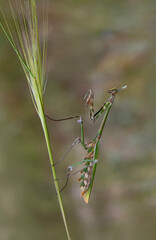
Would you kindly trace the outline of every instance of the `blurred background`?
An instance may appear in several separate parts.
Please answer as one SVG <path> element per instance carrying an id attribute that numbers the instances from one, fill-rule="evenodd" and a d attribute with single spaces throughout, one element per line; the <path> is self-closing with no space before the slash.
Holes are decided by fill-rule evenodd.
<path id="1" fill-rule="evenodd" d="M 88 110 L 83 103 L 83 98 L 88 89 L 92 89 L 95 94 L 95 107 L 97 111 L 109 96 L 107 90 L 113 87 L 119 87 L 127 84 L 128 88 L 117 95 L 106 124 L 100 148 L 99 161 L 91 197 L 89 204 L 85 204 L 80 196 L 78 174 L 71 178 L 67 188 L 62 192 L 62 196 L 72 239 L 93 240 L 139 240 L 156 239 L 156 188 L 155 107 L 156 96 L 155 91 L 156 65 L 156 2 L 143 0 L 96 0 L 52 0 L 45 2 L 45 11 L 49 18 L 48 53 L 47 63 L 48 81 L 44 100 L 47 113 L 54 118 L 61 118 L 80 114 L 84 117 L 85 136 L 86 140 L 92 139 L 95 135 L 100 124 L 101 118 L 94 124 L 90 123 Z M 66 236 L 54 187 L 49 160 L 43 134 L 39 120 L 32 103 L 24 74 L 17 57 L 2 32 L 0 31 L 0 167 L 0 240 L 33 240 L 50 239 L 64 240 Z M 58 161 L 76 138 L 80 136 L 80 127 L 75 120 L 61 122 L 48 122 L 52 145 L 54 160 Z M 77 145 L 69 154 L 64 161 L 56 166 L 57 174 L 60 178 L 66 176 L 67 167 L 72 164 L 81 161 L 85 153 L 82 147 Z M 40 26 L 42 20 L 43 2 L 38 0 L 38 18 Z M 0 4 L 4 10 L 10 9 L 8 1 L 0 0 Z M 9 10 L 7 16 L 8 20 L 13 21 Z M 59 182 L 61 188 L 64 184 L 64 179 Z"/>

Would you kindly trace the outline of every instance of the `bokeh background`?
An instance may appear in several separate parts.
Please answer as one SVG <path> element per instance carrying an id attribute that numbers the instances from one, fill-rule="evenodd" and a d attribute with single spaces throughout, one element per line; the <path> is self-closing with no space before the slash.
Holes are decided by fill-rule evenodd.
<path id="1" fill-rule="evenodd" d="M 100 124 L 100 119 L 93 125 L 89 120 L 88 111 L 83 103 L 83 98 L 88 89 L 93 89 L 95 94 L 95 107 L 97 111 L 108 97 L 107 90 L 115 86 L 119 87 L 127 84 L 128 88 L 116 96 L 114 105 L 110 113 L 102 139 L 98 167 L 90 202 L 87 206 L 80 196 L 79 184 L 77 180 L 79 175 L 72 177 L 67 187 L 62 193 L 63 200 L 72 239 L 93 240 L 151 240 L 156 239 L 156 182 L 155 113 L 156 89 L 155 85 L 156 71 L 156 2 L 143 0 L 96 0 L 50 0 L 44 1 L 45 11 L 49 19 L 48 52 L 47 68 L 48 80 L 45 96 L 45 104 L 47 113 L 51 116 L 57 118 L 80 114 L 83 115 L 86 141 L 94 137 Z M 47 151 L 41 126 L 31 101 L 25 77 L 17 58 L 1 30 L 0 31 L 0 184 L 0 240 L 33 240 L 50 239 L 65 240 L 66 236 L 55 192 Z M 61 122 L 48 122 L 52 145 L 53 153 L 55 161 L 59 160 L 72 143 L 80 134 L 80 127 L 75 120 Z M 64 161 L 57 166 L 57 173 L 60 178 L 64 177 L 70 164 L 81 161 L 85 153 L 80 146 L 76 146 Z M 42 20 L 42 1 L 37 1 L 39 25 Z M 7 0 L 1 0 L 0 5 L 6 10 L 10 8 Z M 8 10 L 7 17 L 12 22 L 11 15 Z M 60 188 L 64 183 L 64 179 L 60 183 Z"/>

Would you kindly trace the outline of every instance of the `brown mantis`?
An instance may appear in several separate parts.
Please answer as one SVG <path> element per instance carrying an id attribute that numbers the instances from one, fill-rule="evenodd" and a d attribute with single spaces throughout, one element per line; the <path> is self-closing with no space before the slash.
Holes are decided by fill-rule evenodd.
<path id="1" fill-rule="evenodd" d="M 98 119 L 100 115 L 104 112 L 104 115 L 100 126 L 95 137 L 90 141 L 86 143 L 84 139 L 84 135 L 83 120 L 81 116 L 76 116 L 60 119 L 54 119 L 46 115 L 46 117 L 53 121 L 60 121 L 78 118 L 77 122 L 80 123 L 81 129 L 81 138 L 76 139 L 68 150 L 60 160 L 54 164 L 57 164 L 63 160 L 70 151 L 77 143 L 81 143 L 81 144 L 86 151 L 86 154 L 82 161 L 78 163 L 69 166 L 68 169 L 67 173 L 66 182 L 64 186 L 61 191 L 66 187 L 68 183 L 69 177 L 79 172 L 81 173 L 79 180 L 80 181 L 81 195 L 86 203 L 88 203 L 92 189 L 98 160 L 99 145 L 108 114 L 114 102 L 115 97 L 118 92 L 126 88 L 128 86 L 124 86 L 119 89 L 115 88 L 110 89 L 108 92 L 110 94 L 110 98 L 104 102 L 100 109 L 95 113 L 94 112 L 94 92 L 91 90 L 88 91 L 84 98 L 84 100 L 86 104 L 89 109 L 90 116 L 90 120 L 94 122 Z M 79 164 L 84 164 L 83 168 L 82 169 L 75 172 L 76 173 L 71 173 L 73 169 L 74 165 L 75 166 Z"/>

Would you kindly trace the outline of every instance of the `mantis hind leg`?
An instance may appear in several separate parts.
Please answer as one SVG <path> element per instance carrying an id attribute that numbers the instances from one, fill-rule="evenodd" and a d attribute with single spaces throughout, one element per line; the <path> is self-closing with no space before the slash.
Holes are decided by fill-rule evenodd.
<path id="1" fill-rule="evenodd" d="M 63 161 L 68 154 L 76 144 L 82 143 L 80 138 L 77 138 L 72 144 L 69 148 L 61 158 L 60 160 L 53 164 L 53 166 L 54 166 Z"/>
<path id="2" fill-rule="evenodd" d="M 60 160 L 55 163 L 54 164 L 53 166 L 63 161 L 67 155 L 72 149 L 75 145 L 81 143 L 81 144 L 86 151 L 86 145 L 84 141 L 84 134 L 83 121 L 81 116 L 79 120 L 77 120 L 78 124 L 79 122 L 81 126 L 81 138 L 76 138 L 76 139 L 65 153 L 61 158 Z"/>
<path id="3" fill-rule="evenodd" d="M 65 184 L 60 191 L 61 192 L 65 189 L 68 184 L 69 180 L 69 178 L 82 171 L 83 171 L 88 168 L 88 166 L 84 166 L 84 167 L 78 170 L 73 173 L 71 173 L 73 169 L 73 167 L 74 167 L 85 162 L 93 162 L 93 166 L 94 164 L 94 163 L 93 159 L 83 159 L 82 161 L 77 163 L 73 165 L 70 165 L 67 170 L 67 174 L 66 178 L 65 176 L 66 180 Z M 62 180 L 60 179 L 55 179 L 58 180 Z M 97 163 L 96 161 L 95 163 Z"/>

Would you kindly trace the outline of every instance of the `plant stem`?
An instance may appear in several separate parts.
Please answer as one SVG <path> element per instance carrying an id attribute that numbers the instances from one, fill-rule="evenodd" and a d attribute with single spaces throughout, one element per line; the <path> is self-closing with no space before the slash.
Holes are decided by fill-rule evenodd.
<path id="1" fill-rule="evenodd" d="M 101 134 L 102 135 L 105 124 L 110 110 L 112 106 L 112 103 L 109 102 L 104 115 L 101 125 L 98 132 L 99 137 L 101 138 Z"/>
<path id="2" fill-rule="evenodd" d="M 44 133 L 47 147 L 50 160 L 54 182 L 57 195 L 60 208 L 64 224 L 66 232 L 68 239 L 69 240 L 71 240 L 66 219 L 63 205 L 61 197 L 58 183 L 55 169 L 54 164 L 52 153 L 52 151 L 50 141 L 48 130 L 47 124 L 46 121 L 43 107 L 41 106 L 40 114 L 40 118 Z"/>
<path id="3" fill-rule="evenodd" d="M 101 124 L 97 135 L 96 137 L 98 137 L 97 140 L 95 148 L 94 152 L 95 150 L 95 153 L 94 160 L 97 160 L 98 159 L 99 147 L 101 137 L 106 121 L 110 110 L 112 106 L 113 105 L 109 102 L 106 107 L 106 110 Z M 84 201 L 88 204 L 92 189 L 95 176 L 96 169 L 97 167 L 97 163 L 94 163 L 92 178 L 90 184 L 89 188 L 84 198 Z"/>
<path id="4" fill-rule="evenodd" d="M 10 6 L 12 13 L 18 40 L 19 40 L 20 52 L 18 49 L 13 39 L 12 35 L 11 30 L 6 20 L 5 16 L 2 12 L 6 26 L 7 32 L 0 21 L 0 26 L 17 55 L 21 63 L 27 79 L 32 99 L 36 110 L 40 118 L 40 119 L 44 133 L 50 161 L 55 187 L 60 208 L 68 240 L 71 240 L 68 228 L 64 210 L 58 183 L 52 155 L 52 151 L 50 141 L 46 120 L 44 112 L 43 97 L 44 88 L 46 83 L 44 82 L 45 76 L 45 68 L 44 70 L 45 56 L 46 47 L 43 43 L 43 55 L 42 57 L 40 45 L 38 30 L 37 17 L 36 0 L 28 0 L 28 13 L 29 19 L 26 18 L 26 13 L 20 0 L 21 7 L 20 9 L 22 13 L 22 19 L 18 21 L 15 16 L 12 6 Z M 28 27 L 26 26 L 28 22 Z"/>

